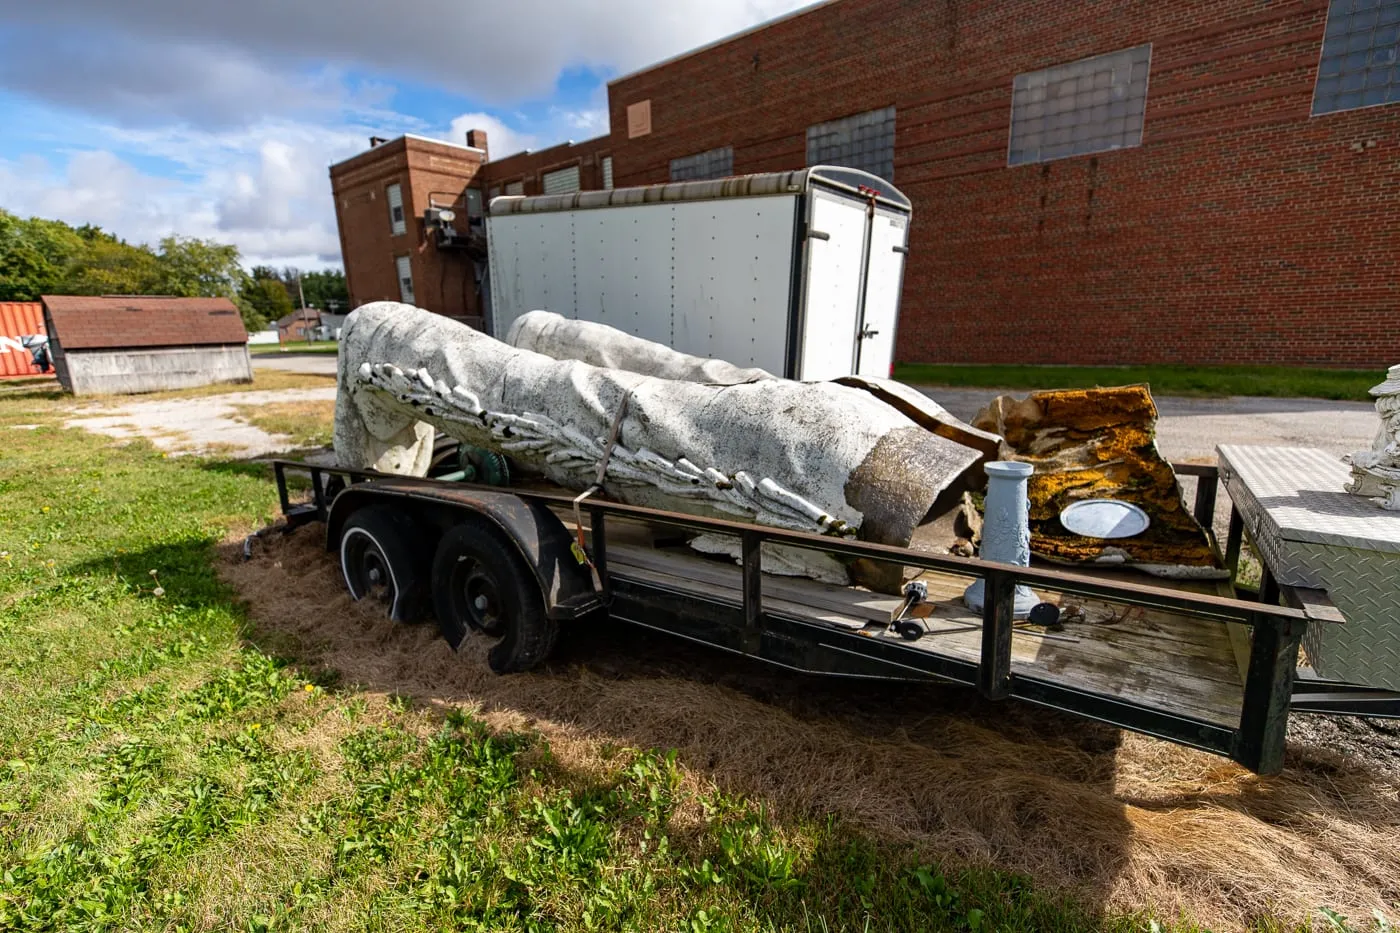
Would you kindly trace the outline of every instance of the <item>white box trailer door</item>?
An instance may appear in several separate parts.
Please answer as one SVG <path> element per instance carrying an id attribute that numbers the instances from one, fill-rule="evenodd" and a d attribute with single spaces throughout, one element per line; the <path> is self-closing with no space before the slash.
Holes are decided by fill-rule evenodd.
<path id="1" fill-rule="evenodd" d="M 855 371 L 859 308 L 867 221 L 865 203 L 841 194 L 813 187 L 808 206 L 808 231 L 805 285 L 805 306 L 801 318 L 800 355 L 794 378 L 807 381 L 821 381 L 850 375 Z"/>
<path id="2" fill-rule="evenodd" d="M 908 214 L 878 207 L 872 218 L 866 276 L 866 292 L 855 373 L 861 376 L 885 378 L 891 377 L 908 232 Z"/>

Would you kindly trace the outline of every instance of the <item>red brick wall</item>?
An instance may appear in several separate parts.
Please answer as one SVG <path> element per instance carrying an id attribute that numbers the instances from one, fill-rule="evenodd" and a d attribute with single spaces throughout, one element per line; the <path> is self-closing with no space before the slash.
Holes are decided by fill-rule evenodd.
<path id="1" fill-rule="evenodd" d="M 489 161 L 482 168 L 476 185 L 489 194 L 492 188 L 500 188 L 503 195 L 506 184 L 519 181 L 523 183 L 525 196 L 543 194 L 541 176 L 546 173 L 574 165 L 579 165 L 581 190 L 597 190 L 603 187 L 602 158 L 610 153 L 613 145 L 611 136 L 603 136 L 591 140 L 554 146 L 547 149 L 510 155 Z"/>
<path id="2" fill-rule="evenodd" d="M 482 165 L 480 152 L 407 136 L 378 146 L 330 169 L 351 306 L 373 301 L 401 299 L 394 258 L 409 254 L 417 306 L 478 325 L 481 317 L 474 265 L 461 250 L 439 250 L 426 235 L 422 219 L 431 198 L 437 206 L 453 205 L 465 223 L 464 193 Z M 406 233 L 393 236 L 387 200 L 387 187 L 400 183 L 404 202 Z"/>
<path id="3" fill-rule="evenodd" d="M 803 166 L 807 125 L 892 104 L 897 107 L 895 182 L 916 205 L 897 350 L 903 361 L 1082 363 L 1263 363 L 1379 367 L 1400 359 L 1400 104 L 1310 118 L 1309 112 L 1327 5 L 1325 0 L 1124 0 L 967 2 L 963 0 L 840 0 L 611 85 L 610 106 L 615 181 L 619 186 L 667 181 L 670 158 L 731 144 L 738 174 Z M 1014 74 L 1151 42 L 1153 51 L 1143 146 L 1010 169 L 1005 165 Z M 626 107 L 650 99 L 653 133 L 627 140 Z"/>

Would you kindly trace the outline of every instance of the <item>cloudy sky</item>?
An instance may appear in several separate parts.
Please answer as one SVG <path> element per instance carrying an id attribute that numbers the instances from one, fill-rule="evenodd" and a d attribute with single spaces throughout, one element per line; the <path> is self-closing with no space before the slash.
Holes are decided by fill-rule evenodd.
<path id="1" fill-rule="evenodd" d="M 467 127 L 485 128 L 495 155 L 606 133 L 606 82 L 616 76 L 805 5 L 805 0 L 155 0 L 0 0 L 0 206 L 17 213 L 95 224 L 134 242 L 153 242 L 173 232 L 237 243 L 247 262 L 312 268 L 340 263 L 327 166 L 366 148 L 368 136 L 410 132 L 460 141 Z"/>

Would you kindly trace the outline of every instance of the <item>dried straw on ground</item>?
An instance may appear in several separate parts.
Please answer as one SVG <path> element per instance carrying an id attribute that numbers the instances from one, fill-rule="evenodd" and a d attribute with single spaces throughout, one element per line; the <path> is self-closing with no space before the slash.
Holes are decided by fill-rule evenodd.
<path id="1" fill-rule="evenodd" d="M 431 626 L 396 627 L 346 597 L 335 561 L 322 549 L 320 525 L 259 544 L 254 560 L 244 564 L 230 545 L 221 571 L 247 601 L 260 637 L 310 666 L 324 665 L 371 692 L 410 694 L 421 701 L 474 706 L 495 726 L 538 728 L 570 766 L 590 771 L 606 746 L 675 747 L 693 778 L 763 801 L 780 820 L 836 814 L 871 835 L 912 844 L 930 857 L 1025 872 L 1043 886 L 1072 891 L 1104 910 L 1153 909 L 1163 916 L 1185 915 L 1216 929 L 1241 928 L 1266 915 L 1299 921 L 1324 904 L 1356 917 L 1400 902 L 1400 775 L 1326 749 L 1292 745 L 1284 775 L 1260 778 L 1216 757 L 1012 703 L 989 705 L 962 689 L 870 687 L 788 676 L 699 648 L 617 626 L 564 637 L 559 658 L 544 671 L 507 678 L 490 674 L 479 639 L 454 656 Z"/>

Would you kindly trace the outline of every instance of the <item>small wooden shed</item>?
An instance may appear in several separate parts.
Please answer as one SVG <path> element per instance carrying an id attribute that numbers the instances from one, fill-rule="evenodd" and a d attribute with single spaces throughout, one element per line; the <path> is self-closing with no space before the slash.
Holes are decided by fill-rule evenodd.
<path id="1" fill-rule="evenodd" d="M 42 300 L 55 371 L 63 387 L 77 395 L 121 394 L 169 390 L 223 382 L 249 382 L 252 378 L 246 331 L 236 306 L 226 298 L 183 298 L 140 296 L 45 296 Z"/>

